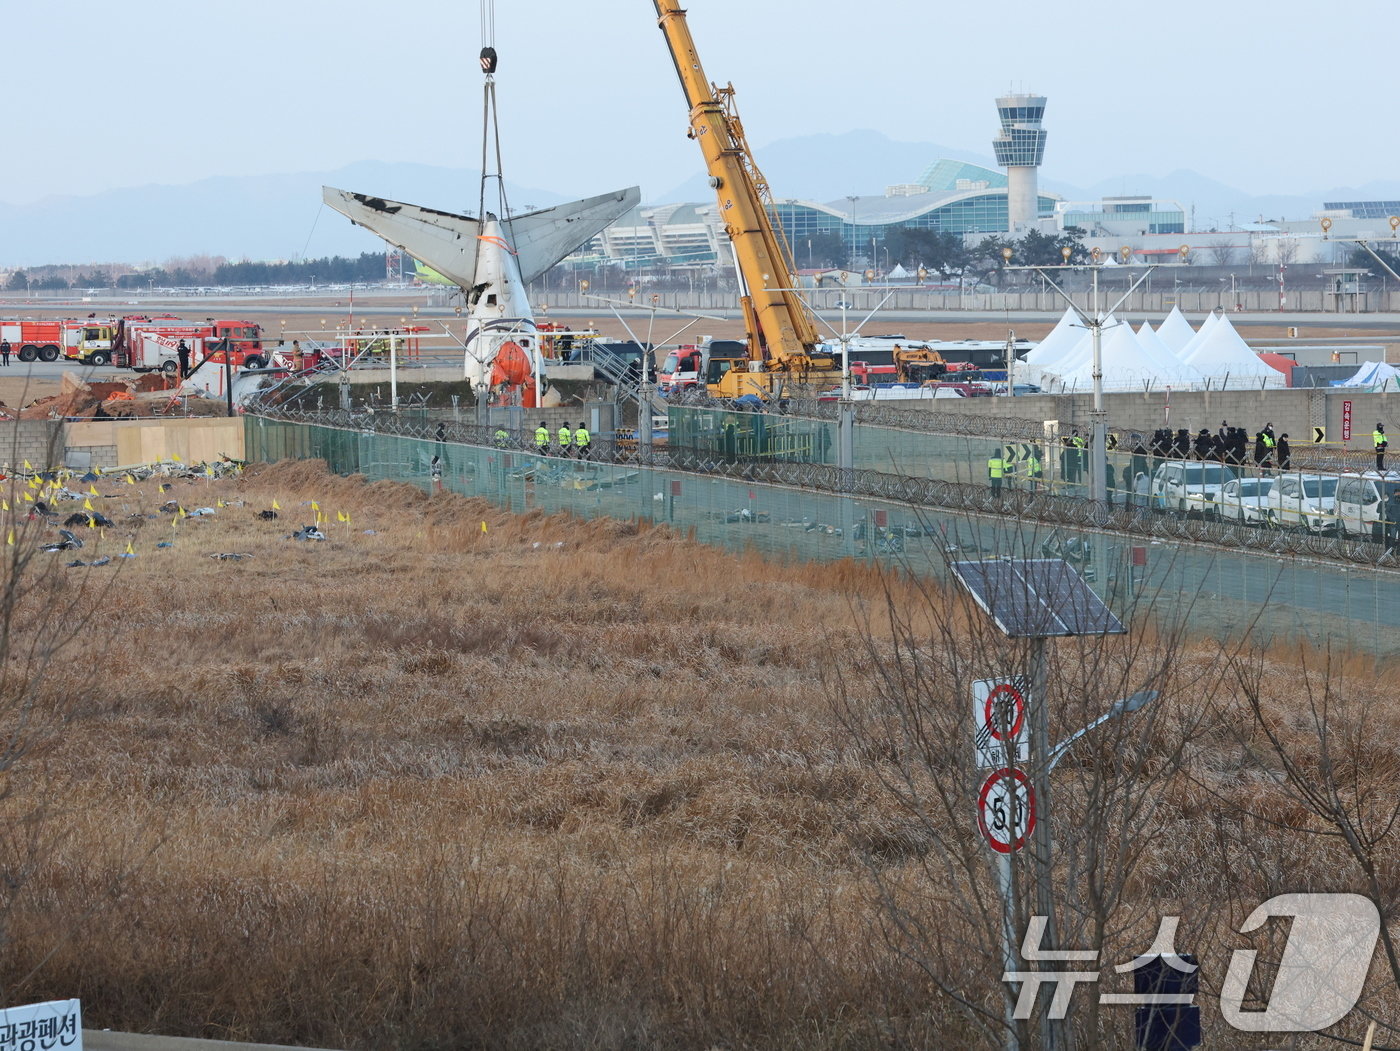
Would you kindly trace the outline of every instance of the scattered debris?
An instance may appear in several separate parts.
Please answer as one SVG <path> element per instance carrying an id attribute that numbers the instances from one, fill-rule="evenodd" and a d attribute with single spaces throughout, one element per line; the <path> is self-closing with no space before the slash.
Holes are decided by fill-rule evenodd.
<path id="1" fill-rule="evenodd" d="M 174 546 L 173 542 L 167 541 L 159 541 L 156 546 L 158 548 L 171 548 Z"/>
<path id="2" fill-rule="evenodd" d="M 112 559 L 108 556 L 104 556 L 89 562 L 85 562 L 81 560 L 74 560 L 65 564 L 66 568 L 85 567 L 102 567 L 110 564 Z"/>
<path id="3" fill-rule="evenodd" d="M 276 511 L 268 510 L 263 510 L 257 513 L 256 518 L 263 520 L 276 520 L 280 517 Z"/>
<path id="4" fill-rule="evenodd" d="M 39 549 L 44 552 L 55 552 L 79 549 L 84 546 L 84 542 L 67 529 L 60 529 L 59 533 L 62 538 L 60 541 L 44 545 Z"/>
<path id="5" fill-rule="evenodd" d="M 308 525 L 288 536 L 287 539 L 323 541 L 327 538 L 316 525 Z"/>
<path id="6" fill-rule="evenodd" d="M 78 526 L 95 528 L 111 526 L 115 524 L 102 513 L 94 511 L 89 513 L 85 512 L 75 512 L 62 522 L 67 527 Z"/>
<path id="7" fill-rule="evenodd" d="M 215 553 L 208 555 L 212 559 L 223 561 L 240 561 L 246 559 L 251 559 L 254 557 L 252 553 L 242 552 L 226 552 L 224 553 Z"/>
<path id="8" fill-rule="evenodd" d="M 187 517 L 207 517 L 217 515 L 217 510 L 212 507 L 201 507 L 187 512 Z"/>
<path id="9" fill-rule="evenodd" d="M 175 514 L 180 512 L 180 505 L 177 501 L 171 500 L 161 505 L 159 509 L 160 513 Z"/>

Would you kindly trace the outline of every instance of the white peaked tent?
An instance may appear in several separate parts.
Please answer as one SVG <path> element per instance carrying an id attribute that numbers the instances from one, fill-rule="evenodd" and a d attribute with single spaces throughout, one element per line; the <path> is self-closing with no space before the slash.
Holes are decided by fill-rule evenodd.
<path id="1" fill-rule="evenodd" d="M 1105 391 L 1158 389 L 1168 382 L 1163 376 L 1160 364 L 1143 349 L 1130 324 L 1122 323 L 1104 332 L 1102 350 L 1102 386 Z M 1093 366 L 1091 349 L 1089 358 L 1073 370 L 1061 374 L 1060 382 L 1066 390 L 1085 391 L 1093 389 Z"/>
<path id="2" fill-rule="evenodd" d="M 1161 342 L 1172 352 L 1179 355 L 1182 351 L 1194 338 L 1196 333 L 1177 307 L 1173 306 L 1172 310 L 1158 327 L 1157 334 Z"/>
<path id="3" fill-rule="evenodd" d="M 888 272 L 886 276 L 892 280 L 902 280 L 908 278 L 911 274 L 900 263 L 896 263 L 893 269 Z"/>
<path id="4" fill-rule="evenodd" d="M 1024 361 L 1030 365 L 1045 368 L 1073 349 L 1085 331 L 1076 314 L 1072 308 L 1068 308 L 1051 331 L 1025 356 Z"/>
<path id="5" fill-rule="evenodd" d="M 1286 387 L 1286 380 L 1283 374 L 1262 360 L 1240 337 L 1228 319 L 1222 315 L 1216 317 L 1215 324 L 1205 324 L 1182 359 L 1201 373 L 1204 381 L 1216 389 L 1257 389 L 1261 387 Z"/>
<path id="6" fill-rule="evenodd" d="M 1397 379 L 1400 375 L 1400 369 L 1382 362 L 1365 362 L 1360 368 L 1357 373 L 1343 381 L 1336 382 L 1335 386 L 1358 387 L 1376 387 L 1386 384 L 1397 384 Z"/>
<path id="7" fill-rule="evenodd" d="M 1045 372 L 1063 376 L 1084 366 L 1092 367 L 1092 331 L 1084 330 L 1071 350 L 1058 358 L 1052 366 L 1046 368 Z M 1104 321 L 1102 339 L 1105 347 L 1109 337 L 1118 325 L 1117 319 L 1110 314 Z"/>
<path id="8" fill-rule="evenodd" d="M 1183 347 L 1177 349 L 1176 353 L 1181 360 L 1188 360 L 1196 347 L 1200 346 L 1218 322 L 1220 316 L 1212 312 L 1206 318 L 1191 340 Z"/>
<path id="9" fill-rule="evenodd" d="M 1200 372 L 1176 356 L 1162 341 L 1156 332 L 1148 322 L 1144 321 L 1137 333 L 1139 344 L 1147 356 L 1158 364 L 1163 385 L 1168 385 L 1179 389 L 1200 386 L 1203 381 Z"/>

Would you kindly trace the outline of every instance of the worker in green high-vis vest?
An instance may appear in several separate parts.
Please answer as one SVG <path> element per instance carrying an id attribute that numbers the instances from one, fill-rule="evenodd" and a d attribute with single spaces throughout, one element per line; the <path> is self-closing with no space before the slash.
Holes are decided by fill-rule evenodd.
<path id="1" fill-rule="evenodd" d="M 1007 464 L 999 452 L 988 459 L 987 464 L 990 483 L 993 496 L 999 496 L 1002 488 L 1003 480 L 1006 470 Z"/>

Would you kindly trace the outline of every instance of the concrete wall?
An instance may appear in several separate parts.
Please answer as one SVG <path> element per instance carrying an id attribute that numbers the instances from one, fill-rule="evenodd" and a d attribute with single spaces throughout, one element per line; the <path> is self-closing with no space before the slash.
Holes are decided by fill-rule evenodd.
<path id="1" fill-rule="evenodd" d="M 1206 291 L 1161 290 L 1161 283 L 1171 286 L 1171 273 L 1152 276 L 1158 290 L 1135 292 L 1117 312 L 1118 316 L 1141 315 L 1161 319 L 1176 305 L 1187 315 L 1196 319 L 1216 309 L 1268 314 L 1281 310 L 1277 290 L 1238 290 L 1233 294 L 1224 286 Z M 1053 292 L 974 293 L 969 292 L 912 290 L 895 292 L 881 309 L 888 311 L 933 310 L 1009 311 L 1041 311 L 1062 315 L 1066 302 Z M 659 292 L 659 306 L 678 309 L 733 311 L 736 306 L 735 293 L 681 292 Z M 836 299 L 847 298 L 857 312 L 873 309 L 883 301 L 887 290 L 864 290 L 857 287 L 845 290 L 831 288 L 823 290 L 813 303 L 821 310 L 833 309 Z M 1321 291 L 1286 289 L 1286 311 L 1290 313 L 1336 313 L 1337 299 Z M 1363 312 L 1390 312 L 1400 310 L 1400 291 L 1370 291 L 1357 303 L 1347 300 L 1346 314 L 1356 305 Z M 539 292 L 535 305 L 547 304 L 551 309 L 597 308 L 597 301 L 571 292 Z M 1089 292 L 1076 292 L 1074 300 L 1084 310 L 1092 310 Z M 1106 294 L 1115 303 L 1124 289 L 1116 284 Z M 691 332 L 706 332 L 703 324 Z"/>
<path id="2" fill-rule="evenodd" d="M 47 421 L 16 421 L 0 424 L 0 463 L 20 468 L 26 460 L 37 469 L 62 465 L 64 449 L 63 428 L 62 423 Z"/>
<path id="3" fill-rule="evenodd" d="M 1332 389 L 1287 389 L 1263 391 L 1158 392 L 1149 394 L 1111 393 L 1103 395 L 1109 427 L 1148 433 L 1160 427 L 1185 428 L 1193 433 L 1204 427 L 1214 432 L 1223 420 L 1253 432 L 1271 422 L 1277 434 L 1288 433 L 1294 446 L 1312 442 L 1312 426 L 1325 426 L 1327 444 L 1341 444 L 1344 402 L 1352 402 L 1352 449 L 1371 449 L 1370 435 L 1377 421 L 1384 422 L 1387 431 L 1400 434 L 1400 392 L 1342 392 Z M 1060 421 L 1062 428 L 1079 427 L 1085 433 L 1090 424 L 1091 395 L 1034 395 L 1030 396 L 966 399 L 956 402 L 884 402 L 887 406 L 1003 418 Z"/>

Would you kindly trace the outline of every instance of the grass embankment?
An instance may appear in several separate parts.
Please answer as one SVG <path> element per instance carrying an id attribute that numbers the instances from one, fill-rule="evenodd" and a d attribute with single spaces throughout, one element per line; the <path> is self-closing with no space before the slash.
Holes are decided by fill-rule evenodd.
<path id="1" fill-rule="evenodd" d="M 180 483 L 144 503 L 247 500 L 207 521 L 162 516 L 144 524 L 92 631 L 74 643 L 49 685 L 76 709 L 50 759 L 72 774 L 48 834 L 64 833 L 58 856 L 44 866 L 38 903 L 16 917 L 6 966 L 11 981 L 34 963 L 61 926 L 64 937 L 37 980 L 83 997 L 89 1025 L 342 1046 L 520 1046 L 702 1044 L 714 1040 L 821 1043 L 804 1018 L 840 1028 L 838 1000 L 853 1008 L 877 993 L 846 827 L 849 810 L 876 806 L 869 775 L 843 753 L 821 701 L 817 670 L 829 646 L 856 645 L 845 592 L 878 593 L 877 579 L 857 569 L 777 568 L 708 551 L 660 529 L 502 512 L 452 495 L 428 499 L 409 486 L 338 479 L 309 464 L 283 464 L 236 483 Z M 312 497 L 330 518 L 326 544 L 282 539 L 314 516 Z M 115 520 L 136 495 L 110 480 L 103 506 Z M 276 523 L 254 518 L 276 498 L 284 510 Z M 249 552 L 248 561 L 215 561 L 218 552 Z"/>
<path id="2" fill-rule="evenodd" d="M 856 610 L 886 602 L 878 571 L 855 565 L 781 567 L 701 547 L 661 528 L 500 512 L 483 502 L 328 475 L 319 464 L 280 464 L 229 482 L 102 486 L 111 518 L 173 498 L 187 508 L 243 499 L 207 520 L 150 518 L 134 534 L 135 559 L 70 575 L 117 574 L 93 625 L 70 646 L 43 686 L 68 715 L 59 735 L 36 751 L 11 803 L 48 791 L 53 806 L 35 836 L 51 848 L 33 863 L 0 968 L 11 1001 L 81 995 L 89 1026 L 336 1047 L 847 1047 L 881 1045 L 898 1027 L 911 1042 L 970 1047 L 962 1022 L 932 993 L 916 964 L 887 948 L 869 875 L 872 864 L 939 923 L 952 899 L 917 868 L 927 833 L 879 787 L 893 756 L 852 738 L 833 712 L 822 673 L 839 663 L 855 697 L 878 693 Z M 1212 796 L 1184 775 L 1166 793 L 1178 843 L 1203 852 L 1181 873 L 1167 844 L 1135 885 L 1146 901 L 1208 898 L 1225 881 L 1243 898 L 1252 879 L 1205 855 L 1233 798 Z M 283 539 L 314 516 L 312 498 L 329 518 L 326 543 Z M 4 848 L 11 872 L 28 855 L 14 824 Z M 895 605 L 917 610 L 913 588 L 893 580 Z M 276 499 L 283 509 L 277 522 L 254 517 Z M 120 527 L 104 543 L 114 555 L 127 543 Z"/>

